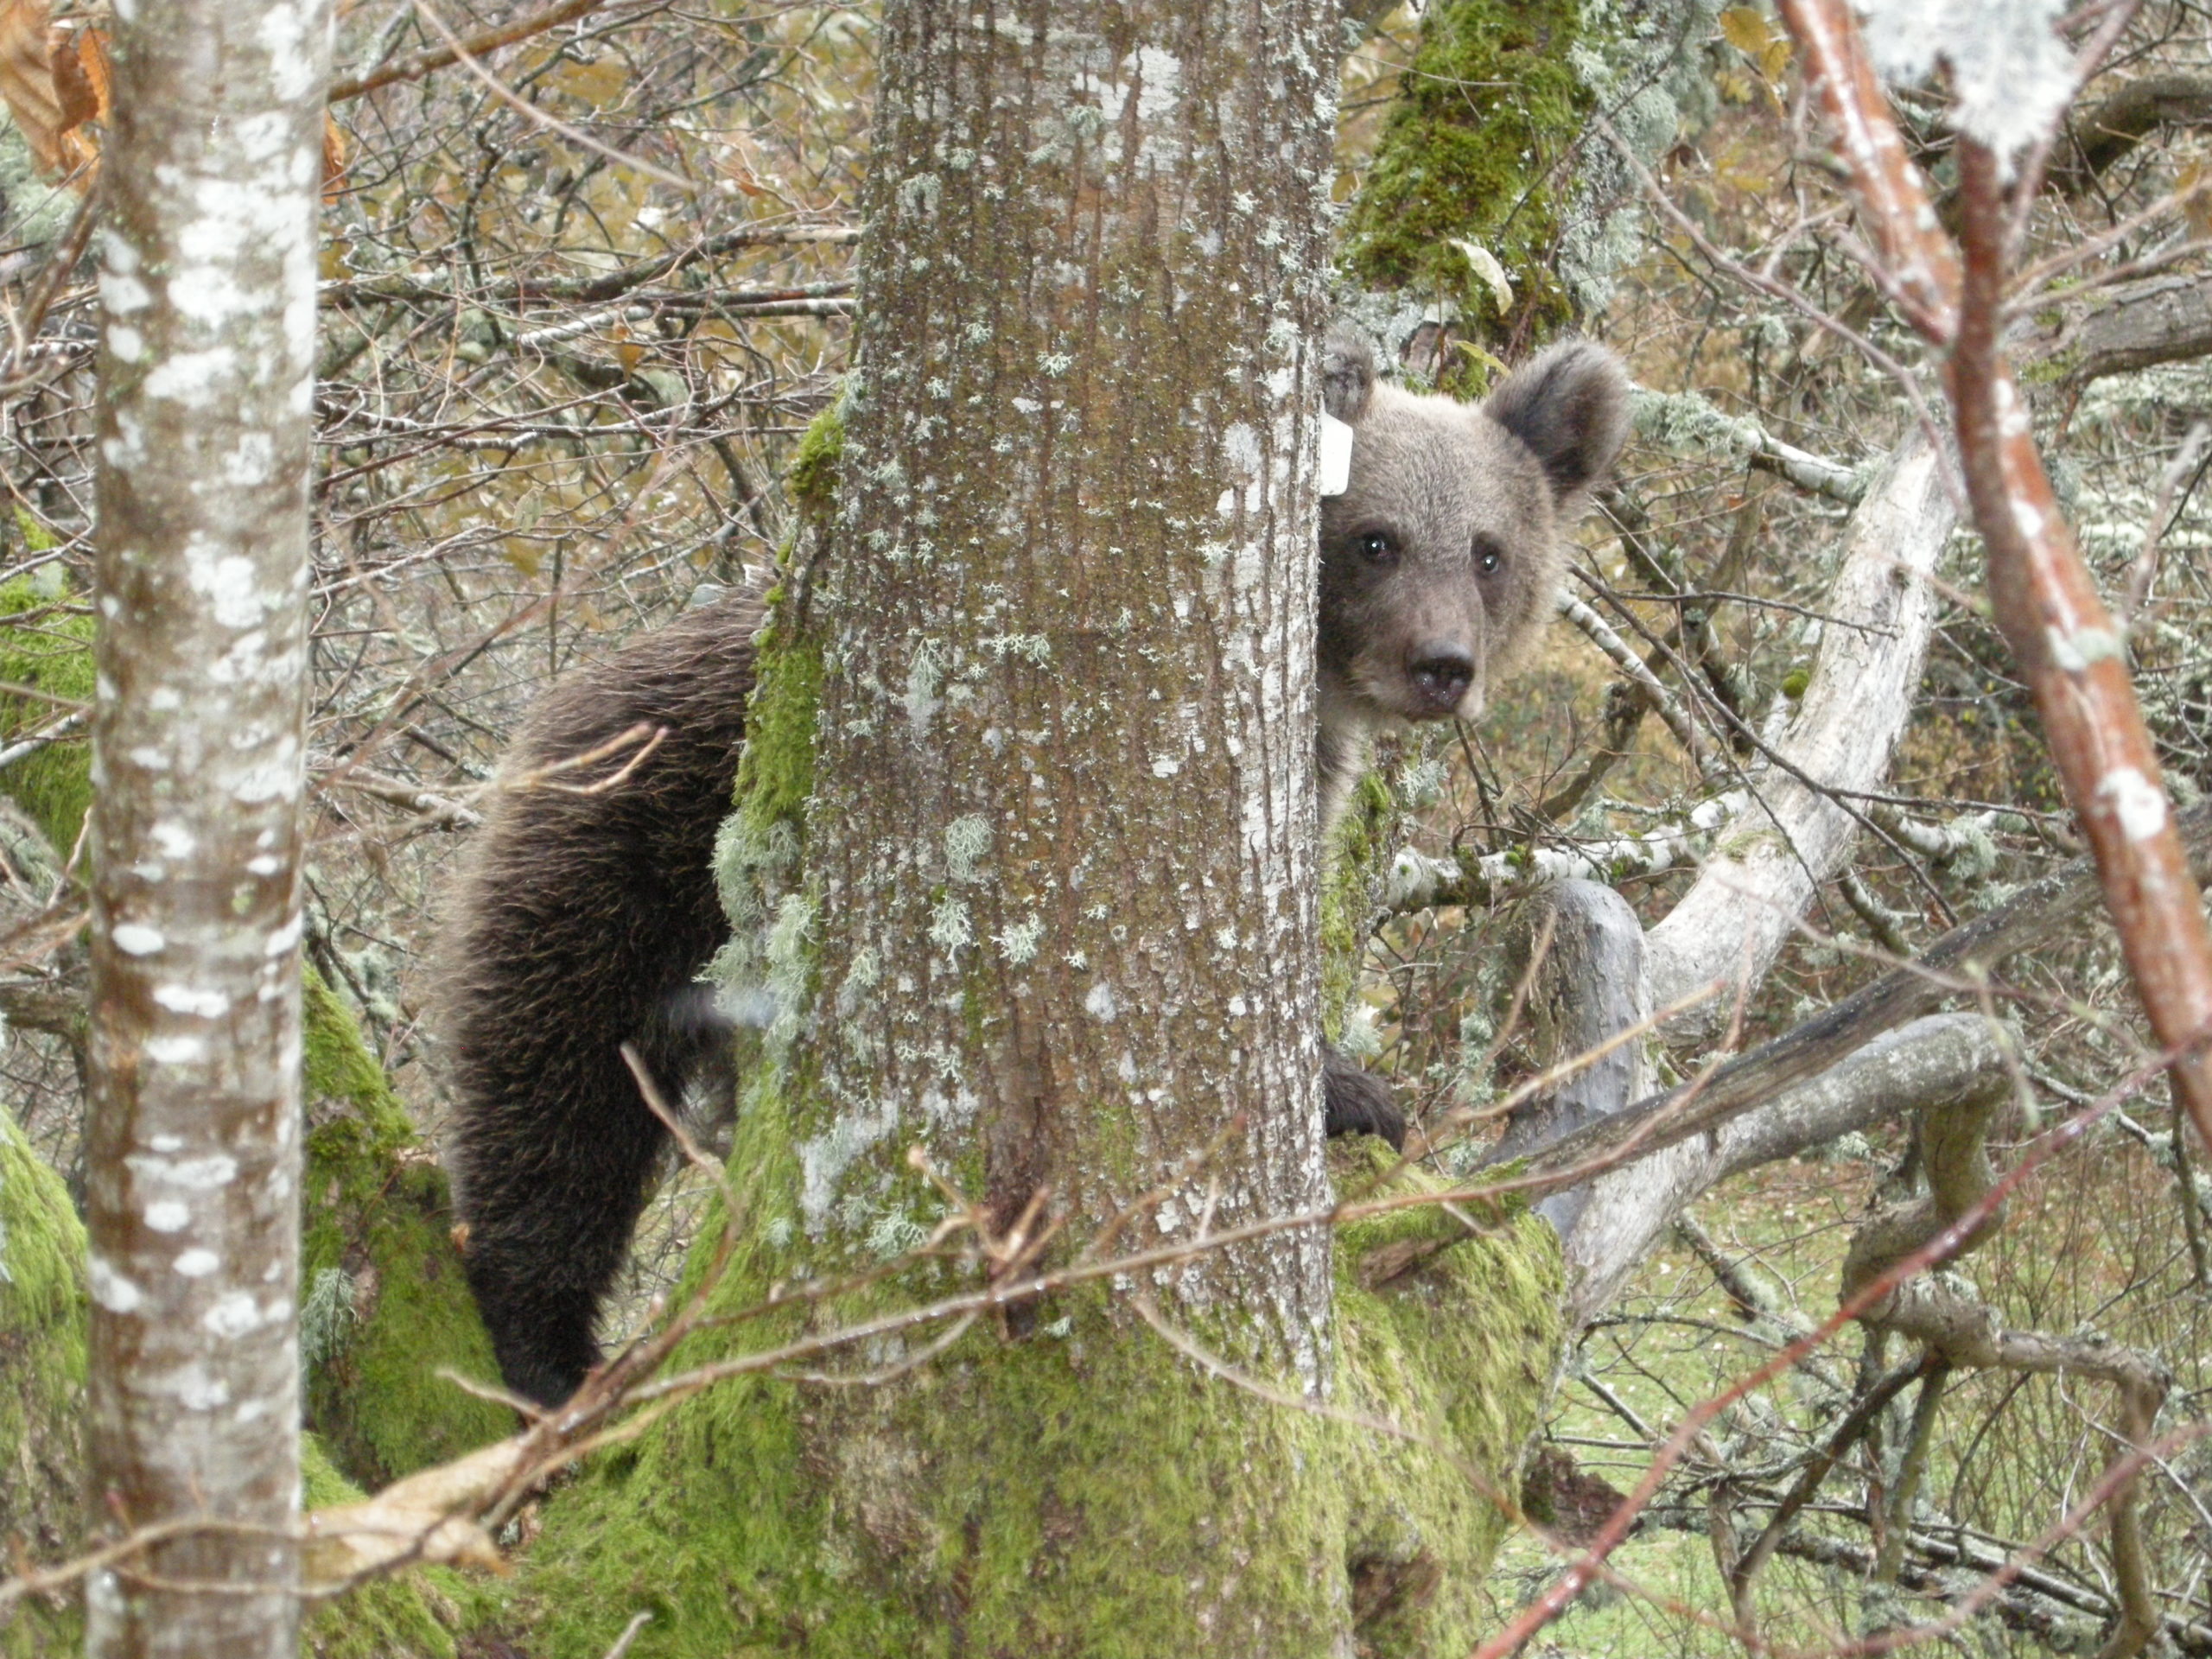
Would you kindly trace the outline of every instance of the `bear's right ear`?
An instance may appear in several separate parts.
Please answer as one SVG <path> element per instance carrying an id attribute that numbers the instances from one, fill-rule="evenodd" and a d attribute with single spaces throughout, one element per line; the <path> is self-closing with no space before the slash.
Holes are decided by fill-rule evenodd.
<path id="1" fill-rule="evenodd" d="M 1365 339 L 1339 329 L 1330 333 L 1323 346 L 1322 372 L 1325 410 L 1328 415 L 1348 424 L 1356 424 L 1369 409 L 1376 375 L 1372 347 Z"/>

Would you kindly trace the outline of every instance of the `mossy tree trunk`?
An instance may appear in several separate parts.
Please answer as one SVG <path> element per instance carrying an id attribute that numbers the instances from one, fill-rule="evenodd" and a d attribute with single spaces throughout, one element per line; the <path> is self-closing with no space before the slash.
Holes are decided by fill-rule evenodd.
<path id="1" fill-rule="evenodd" d="M 866 1284 L 696 1338 L 680 1359 L 704 1363 L 917 1303 L 1002 1274 L 909 1149 L 971 1200 L 991 1242 L 1053 1227 L 1041 1263 L 1196 1243 L 1205 1232 L 1319 1210 L 1331 1192 L 1319 1125 L 1312 684 L 1316 504 L 1312 482 L 1333 58 L 1325 7 L 1063 1 L 987 13 L 923 0 L 887 14 L 858 368 L 842 423 L 811 440 L 801 492 L 841 480 L 774 613 L 721 872 L 738 933 L 721 971 L 778 1008 L 742 1101 L 729 1165 L 742 1196 L 737 1262 L 713 1306 L 735 1314 L 780 1284 Z M 541 1659 L 602 1653 L 644 1611 L 632 1653 L 1350 1654 L 1451 1651 L 1471 1637 L 1509 1477 L 1557 1344 L 1555 1257 L 1541 1230 L 1470 1239 L 1459 1222 L 1420 1212 L 1338 1238 L 1312 1224 L 1021 1302 L 963 1331 L 927 1328 L 836 1351 L 798 1375 L 740 1377 L 688 1402 L 548 1503 L 513 1617 Z M 1440 1225 L 1459 1246 L 1378 1285 L 1357 1264 Z M 1148 1309 L 1277 1398 L 1222 1380 L 1146 1327 Z M 1405 1436 L 1363 1431 L 1286 1400 L 1402 1424 Z"/>
<path id="2" fill-rule="evenodd" d="M 82 1452 L 79 1433 L 86 1363 L 83 1230 L 59 1175 L 42 1163 L 10 1113 L 0 1109 L 0 1546 L 10 1565 L 21 1559 L 53 1559 L 77 1541 L 82 1521 Z M 69 1645 L 75 1622 L 72 1597 L 29 1597 L 18 1607 L 0 1611 L 0 1654 L 12 1659 Z"/>
<path id="3" fill-rule="evenodd" d="M 809 1150 L 804 1230 L 842 1249 L 851 1208 L 918 1132 L 1007 1226 L 1042 1192 L 1082 1236 L 1157 1184 L 1240 1116 L 1244 1132 L 1161 1208 L 1159 1232 L 1189 1237 L 1215 1182 L 1217 1224 L 1312 1208 L 1325 1192 L 1318 1126 L 1312 709 L 1315 506 L 1311 478 L 1329 130 L 1325 7 L 1028 5 L 981 29 L 964 8 L 910 3 L 891 16 L 859 374 L 842 454 L 842 516 L 816 599 L 823 671 L 804 899 L 821 920 L 804 1072 L 830 1138 Z M 1325 1376 L 1328 1243 L 1314 1232 L 1196 1260 L 1170 1303 L 1257 1312 L 1228 1320 L 1244 1357 L 1318 1389 Z M 884 1122 L 885 1101 L 918 1105 L 918 1116 Z"/>
<path id="4" fill-rule="evenodd" d="M 453 1222 L 446 1174 L 413 1126 L 346 1005 L 310 971 L 304 985 L 305 1193 L 302 1211 L 302 1342 L 307 1428 L 320 1439 L 337 1471 L 366 1489 L 460 1455 L 512 1432 L 511 1409 L 465 1390 L 446 1375 L 494 1383 L 499 1370 L 467 1290 L 450 1232 Z"/>
<path id="5" fill-rule="evenodd" d="M 1563 208 L 1575 175 L 1567 162 L 1595 101 L 1576 54 L 1585 27 L 1580 0 L 1438 0 L 1423 13 L 1421 41 L 1382 133 L 1347 226 L 1347 263 L 1361 283 L 1442 303 L 1453 334 L 1493 353 L 1518 353 L 1542 341 L 1574 315 L 1574 302 L 1556 271 Z M 1478 359 L 1447 351 L 1433 371 L 1446 389 L 1479 391 L 1489 378 Z M 1478 265 L 1485 255 L 1511 286 L 1507 300 Z"/>
<path id="6" fill-rule="evenodd" d="M 968 8 L 914 3 L 889 14 L 858 371 L 842 453 L 842 509 L 796 650 L 818 651 L 821 671 L 804 870 L 773 885 L 767 929 L 810 941 L 780 1090 L 800 1169 L 793 1252 L 816 1276 L 862 1269 L 927 1237 L 944 1205 L 905 1158 L 916 1143 L 1005 1230 L 1032 1212 L 1060 1226 L 1064 1261 L 1148 1192 L 1167 1194 L 1124 1229 L 1123 1249 L 1319 1208 L 1327 1193 L 1319 1130 L 1312 712 L 1314 427 L 1331 100 L 1325 7 L 1076 3 L 1011 8 L 982 25 Z M 797 1446 L 880 1561 L 957 1546 L 944 1499 L 999 1549 L 1013 1544 L 1097 1593 L 1147 1533 L 1171 1537 L 1173 1567 L 1121 1599 L 1122 1641 L 1256 1653 L 1326 1649 L 1347 1625 L 1345 1584 L 1306 1570 L 1341 1520 L 1309 1493 L 1293 1426 L 1252 1403 L 1206 1402 L 1122 1295 L 1083 1294 L 1016 1308 L 990 1336 L 953 1414 L 938 1383 L 827 1396 L 806 1414 Z M 1330 1237 L 1312 1226 L 1194 1259 L 1147 1290 L 1236 1365 L 1317 1401 L 1331 1385 Z M 1042 1651 L 1079 1646 L 1072 1608 L 1036 1605 L 979 1560 L 962 1611 Z M 1122 1458 L 1135 1417 L 1179 1410 L 1184 1443 L 1137 1479 Z M 1035 1444 L 1062 1418 L 1056 1470 L 998 1442 Z"/>

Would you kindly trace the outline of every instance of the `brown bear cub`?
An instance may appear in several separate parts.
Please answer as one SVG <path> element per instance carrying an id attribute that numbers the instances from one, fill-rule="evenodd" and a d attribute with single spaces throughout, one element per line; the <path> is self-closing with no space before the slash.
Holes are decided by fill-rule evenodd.
<path id="1" fill-rule="evenodd" d="M 671 1091 L 709 1073 L 727 1055 L 730 1030 L 698 976 L 729 931 L 709 872 L 715 831 L 729 810 L 762 606 L 750 591 L 699 609 L 563 681 L 531 715 L 505 763 L 512 787 L 496 793 L 447 910 L 440 945 L 444 1037 L 458 1112 L 451 1143 L 468 1277 L 509 1386 L 547 1405 L 563 1402 L 601 1357 L 593 1330 L 601 1299 L 620 1268 L 666 1131 L 645 1106 L 619 1050 L 627 1041 Z M 1325 402 L 1354 432 L 1347 489 L 1323 501 L 1319 576 L 1318 780 L 1325 823 L 1334 822 L 1380 728 L 1478 714 L 1488 684 L 1527 650 L 1554 605 L 1565 536 L 1618 454 L 1627 428 L 1627 381 L 1611 353 L 1583 342 L 1555 346 L 1513 374 L 1479 407 L 1378 385 L 1366 346 L 1337 336 L 1326 352 Z M 1403 1121 L 1384 1084 L 1333 1053 L 1325 1067 L 1327 1131 L 1403 1137 Z M 641 725 L 660 732 L 657 745 L 559 771 Z"/>

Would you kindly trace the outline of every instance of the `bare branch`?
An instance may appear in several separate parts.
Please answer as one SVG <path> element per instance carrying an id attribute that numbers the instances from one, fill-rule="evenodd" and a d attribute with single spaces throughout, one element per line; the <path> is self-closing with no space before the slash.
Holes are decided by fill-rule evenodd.
<path id="1" fill-rule="evenodd" d="M 1689 1085 L 1652 1098 L 1544 1148 L 1531 1160 L 1531 1173 L 1569 1168 L 1633 1143 L 1644 1156 L 1692 1135 L 1710 1131 L 1781 1090 L 1819 1073 L 1885 1031 L 1931 1011 L 1962 988 L 1961 976 L 1986 976 L 2013 955 L 2063 936 L 2095 912 L 2101 889 L 2095 864 L 2085 855 L 2024 889 L 2002 906 L 1943 936 L 1917 957 L 1790 1031 L 1720 1068 L 1693 1092 Z M 2212 803 L 2184 813 L 2179 821 L 2185 849 L 2198 868 L 2212 875 Z"/>
<path id="2" fill-rule="evenodd" d="M 385 65 L 363 76 L 334 81 L 326 100 L 333 105 L 397 82 L 414 80 L 466 57 L 480 56 L 589 14 L 607 0 L 562 0 L 560 3 L 533 16 L 422 51 Z"/>

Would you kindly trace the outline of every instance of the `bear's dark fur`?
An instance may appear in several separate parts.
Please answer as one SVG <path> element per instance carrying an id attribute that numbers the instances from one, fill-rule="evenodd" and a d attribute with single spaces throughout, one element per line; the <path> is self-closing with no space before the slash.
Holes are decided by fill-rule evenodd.
<path id="1" fill-rule="evenodd" d="M 696 611 L 558 683 L 533 712 L 504 766 L 508 787 L 494 792 L 467 866 L 448 901 L 439 952 L 448 1071 L 459 1110 L 450 1148 L 466 1233 L 465 1268 L 509 1386 L 546 1404 L 563 1401 L 600 1357 L 593 1331 L 600 1300 L 620 1268 L 666 1131 L 646 1109 L 619 1047 L 632 1043 L 655 1077 L 673 1090 L 727 1052 L 730 1034 L 698 976 L 728 931 L 709 868 L 715 834 L 730 805 L 761 610 L 759 594 L 747 591 Z M 664 734 L 649 753 L 632 743 L 591 765 L 545 773 L 643 725 Z M 619 784 L 592 789 L 635 762 Z"/>
<path id="2" fill-rule="evenodd" d="M 728 1052 L 728 1031 L 697 976 L 728 932 L 709 871 L 715 832 L 730 807 L 762 607 L 749 591 L 697 610 L 560 683 L 527 721 L 448 907 L 441 948 L 444 1035 L 458 1114 L 451 1144 L 469 1280 L 509 1386 L 546 1404 L 564 1401 L 600 1357 L 593 1328 L 600 1300 L 620 1267 L 665 1130 L 646 1109 L 619 1050 L 627 1041 L 671 1091 L 696 1078 Z M 1355 432 L 1350 488 L 1322 506 L 1318 763 L 1325 819 L 1334 819 L 1380 727 L 1478 712 L 1486 683 L 1526 646 L 1548 613 L 1560 569 L 1559 541 L 1621 446 L 1627 384 L 1612 354 L 1581 343 L 1554 348 L 1514 375 L 1479 409 L 1377 385 L 1365 346 L 1337 338 L 1325 359 L 1325 401 Z M 1386 1084 L 1333 1053 L 1324 1068 L 1328 1131 L 1403 1138 L 1403 1121 Z M 649 753 L 632 744 L 586 765 L 562 768 L 642 725 L 662 734 Z"/>

